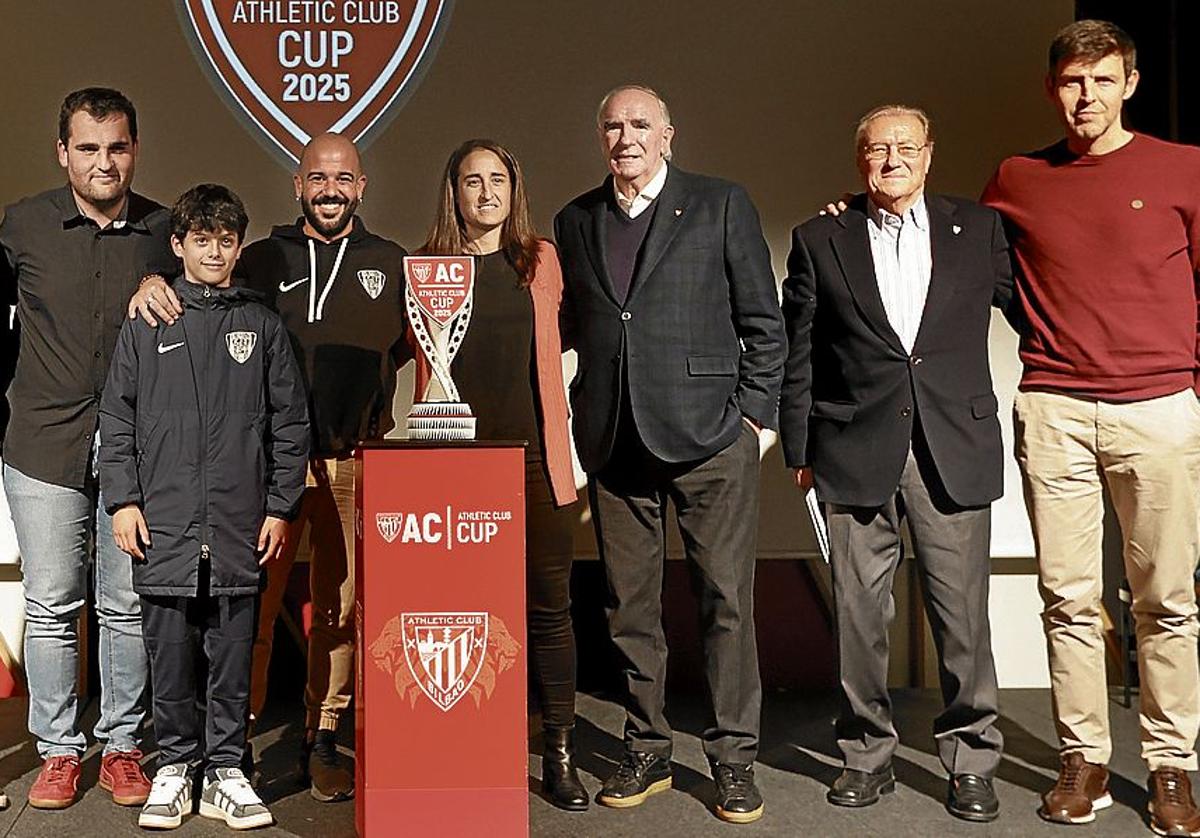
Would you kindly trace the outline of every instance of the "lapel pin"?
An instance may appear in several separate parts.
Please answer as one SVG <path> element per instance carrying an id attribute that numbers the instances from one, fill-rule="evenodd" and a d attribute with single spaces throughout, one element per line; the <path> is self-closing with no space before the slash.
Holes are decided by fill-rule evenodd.
<path id="1" fill-rule="evenodd" d="M 675 216 L 681 216 L 683 212 L 683 208 L 676 208 L 674 211 Z"/>
<path id="2" fill-rule="evenodd" d="M 960 234 L 962 230 L 962 227 L 958 225 L 952 225 L 952 231 L 954 235 Z"/>

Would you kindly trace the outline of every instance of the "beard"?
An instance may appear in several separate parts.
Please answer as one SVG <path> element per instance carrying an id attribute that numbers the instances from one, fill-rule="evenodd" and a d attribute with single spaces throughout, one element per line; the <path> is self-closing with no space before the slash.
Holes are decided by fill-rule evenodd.
<path id="1" fill-rule="evenodd" d="M 348 200 L 340 197 L 334 198 L 322 196 L 312 200 L 306 198 L 301 201 L 303 215 L 312 228 L 326 238 L 332 238 L 342 233 L 350 223 L 359 205 L 358 198 Z M 316 207 L 329 204 L 342 205 L 342 213 L 332 220 L 327 220 L 318 213 Z"/>
<path id="2" fill-rule="evenodd" d="M 127 180 L 105 183 L 95 183 L 89 179 L 83 179 L 79 182 L 72 181 L 71 186 L 77 194 L 91 205 L 102 210 L 118 205 L 125 200 L 129 189 L 129 184 Z"/>

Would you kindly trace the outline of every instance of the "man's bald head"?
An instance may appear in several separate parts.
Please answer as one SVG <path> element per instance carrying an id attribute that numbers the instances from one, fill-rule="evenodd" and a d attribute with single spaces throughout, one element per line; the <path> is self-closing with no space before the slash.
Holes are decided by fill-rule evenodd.
<path id="1" fill-rule="evenodd" d="M 358 151 L 353 142 L 343 135 L 331 132 L 327 132 L 313 137 L 304 147 L 297 171 L 302 176 L 316 161 L 336 158 L 358 175 L 361 175 L 361 162 Z"/>
<path id="2" fill-rule="evenodd" d="M 354 215 L 365 191 L 366 181 L 357 149 L 347 137 L 334 133 L 325 133 L 312 138 L 303 151 L 294 181 L 296 197 L 301 203 L 306 221 L 305 228 L 307 233 L 327 241 L 336 239 L 349 233 Z"/>

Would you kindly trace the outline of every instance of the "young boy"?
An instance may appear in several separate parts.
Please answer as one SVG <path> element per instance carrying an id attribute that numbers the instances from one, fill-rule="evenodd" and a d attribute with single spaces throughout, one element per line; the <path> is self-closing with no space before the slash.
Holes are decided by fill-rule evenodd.
<path id="1" fill-rule="evenodd" d="M 183 263 L 183 276 L 173 284 L 186 313 L 173 324 L 151 328 L 139 321 L 127 321 L 120 335 L 101 404 L 101 482 L 118 547 L 133 558 L 133 584 L 140 597 L 144 637 L 150 661 L 154 720 L 160 753 L 153 787 L 138 819 L 143 828 L 175 828 L 192 808 L 192 771 L 202 758 L 205 764 L 200 813 L 240 830 L 273 823 L 273 818 L 239 768 L 243 755 L 261 566 L 278 556 L 304 487 L 310 435 L 303 384 L 284 326 L 253 291 L 229 286 L 248 222 L 241 200 L 224 186 L 200 185 L 180 196 L 171 213 L 172 247 Z M 195 684 L 194 652 L 201 643 L 208 663 L 208 686 Z M 202 738 L 195 704 L 199 696 L 207 696 L 206 727 Z"/>

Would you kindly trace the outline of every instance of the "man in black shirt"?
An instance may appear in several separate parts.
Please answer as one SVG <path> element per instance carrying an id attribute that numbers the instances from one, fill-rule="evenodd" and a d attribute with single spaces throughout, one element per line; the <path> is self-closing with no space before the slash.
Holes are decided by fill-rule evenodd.
<path id="1" fill-rule="evenodd" d="M 25 664 L 30 696 L 29 726 L 45 764 L 28 795 L 31 806 L 62 809 L 75 801 L 85 737 L 77 724 L 78 618 L 86 599 L 92 543 L 99 624 L 101 701 L 95 737 L 105 744 L 99 782 L 121 805 L 141 805 L 150 788 L 138 762 L 147 669 L 137 597 L 132 590 L 130 561 L 116 547 L 99 492 L 94 465 L 99 401 L 128 297 L 146 272 L 172 272 L 175 260 L 168 247 L 168 213 L 162 206 L 130 191 L 138 150 L 136 112 L 129 100 L 113 89 L 89 88 L 67 95 L 60 113 L 58 156 L 69 184 L 9 206 L 0 229 L 0 283 L 6 305 L 16 304 L 20 336 L 19 354 L 8 397 L 11 414 L 3 444 L 3 479 L 21 554 L 26 602 Z"/>

